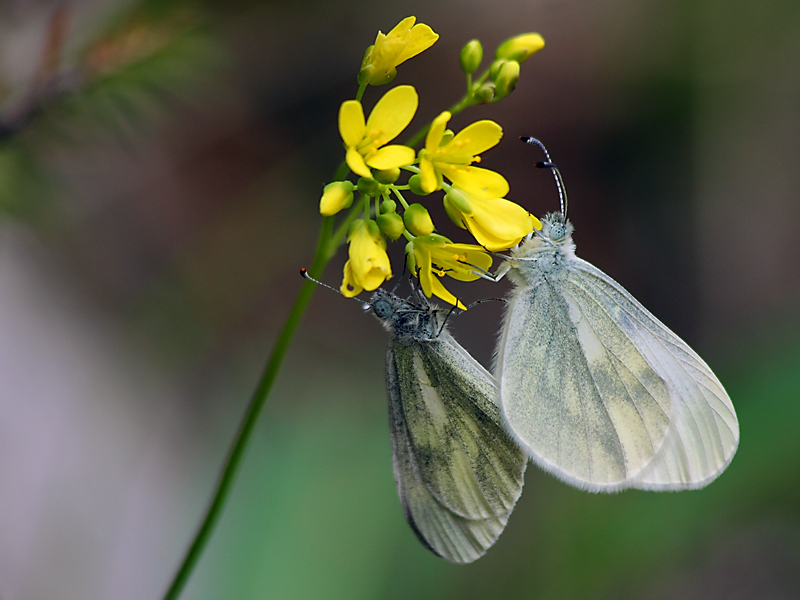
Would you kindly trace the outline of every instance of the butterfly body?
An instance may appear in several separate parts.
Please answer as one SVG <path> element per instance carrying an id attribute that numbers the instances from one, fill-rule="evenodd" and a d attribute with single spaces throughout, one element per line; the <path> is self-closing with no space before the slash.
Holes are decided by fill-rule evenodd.
<path id="1" fill-rule="evenodd" d="M 512 251 L 508 274 L 516 286 L 509 300 L 498 350 L 496 374 L 505 422 L 527 454 L 541 467 L 574 486 L 592 491 L 614 491 L 626 488 L 676 490 L 702 487 L 714 479 L 729 463 L 738 445 L 739 434 L 735 411 L 723 386 L 701 358 L 609 276 L 575 255 L 571 224 L 556 213 L 544 217 L 542 232 Z"/>

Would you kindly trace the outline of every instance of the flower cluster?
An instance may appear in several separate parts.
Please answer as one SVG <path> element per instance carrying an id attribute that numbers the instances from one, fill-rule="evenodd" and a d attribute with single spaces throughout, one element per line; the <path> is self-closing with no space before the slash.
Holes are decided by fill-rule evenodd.
<path id="1" fill-rule="evenodd" d="M 407 17 L 387 34 L 378 33 L 375 43 L 367 49 L 358 76 L 359 88 L 356 99 L 344 101 L 339 110 L 339 129 L 345 150 L 345 167 L 360 178 L 354 183 L 344 178 L 326 185 L 320 203 L 320 214 L 330 218 L 349 208 L 344 224 L 349 251 L 340 292 L 349 297 L 374 290 L 393 275 L 386 244 L 405 236 L 407 266 L 419 279 L 423 291 L 463 309 L 463 305 L 440 281 L 445 275 L 461 281 L 473 281 L 492 266 L 491 253 L 510 249 L 535 229 L 541 229 L 541 223 L 520 206 L 505 198 L 509 191 L 508 181 L 499 173 L 477 166 L 483 153 L 498 144 L 504 132 L 498 123 L 480 119 L 456 133 L 447 127 L 454 114 L 470 106 L 499 101 L 511 93 L 519 81 L 520 64 L 545 45 L 539 34 L 526 34 L 509 39 L 497 48 L 494 61 L 481 76 L 472 79 L 484 56 L 479 40 L 470 40 L 461 51 L 460 61 L 467 78 L 467 93 L 450 111 L 444 111 L 406 145 L 391 143 L 411 124 L 419 104 L 418 94 L 412 85 L 398 85 L 377 100 L 367 118 L 361 100 L 366 87 L 389 83 L 395 78 L 397 66 L 432 46 L 439 37 L 428 25 L 416 24 L 415 17 Z M 424 197 L 440 190 L 444 192 L 443 203 L 446 214 L 457 226 L 470 232 L 478 244 L 456 243 L 437 233 L 429 212 L 421 203 L 407 201 L 404 192 Z M 405 185 L 398 181 L 405 170 L 410 175 Z M 415 148 L 424 135 L 424 142 L 418 152 Z"/>

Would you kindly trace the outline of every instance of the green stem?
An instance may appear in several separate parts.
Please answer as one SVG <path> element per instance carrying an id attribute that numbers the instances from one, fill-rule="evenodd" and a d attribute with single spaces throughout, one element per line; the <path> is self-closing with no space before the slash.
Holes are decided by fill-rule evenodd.
<path id="1" fill-rule="evenodd" d="M 365 90 L 368 84 L 364 83 L 365 84 L 360 84 L 359 87 L 358 92 L 357 90 L 356 100 L 360 102 L 363 96 Z"/>
<path id="2" fill-rule="evenodd" d="M 408 204 L 404 198 L 401 193 L 397 188 L 393 188 L 393 192 L 400 202 L 404 209 L 408 209 L 409 205 Z"/>
<path id="3" fill-rule="evenodd" d="M 341 244 L 342 244 L 351 224 L 361 213 L 361 210 L 356 202 L 351 208 L 345 218 L 332 234 L 328 242 L 328 252 L 332 257 Z"/>
<path id="4" fill-rule="evenodd" d="M 164 596 L 164 600 L 175 600 L 179 596 L 201 555 L 217 523 L 229 495 L 259 415 L 265 403 L 293 336 L 317 286 L 313 282 L 306 280 L 301 289 L 286 321 L 251 399 L 222 470 L 210 504 L 180 567 L 176 573 L 168 590 Z M 328 217 L 323 220 L 316 251 L 309 272 L 312 277 L 319 278 L 337 248 L 331 244 L 333 229 L 333 217 Z"/>

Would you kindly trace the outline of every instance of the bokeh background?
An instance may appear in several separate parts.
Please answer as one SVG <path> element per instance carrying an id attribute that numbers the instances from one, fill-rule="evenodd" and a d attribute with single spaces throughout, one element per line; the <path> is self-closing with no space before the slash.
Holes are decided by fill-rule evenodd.
<path id="1" fill-rule="evenodd" d="M 742 444 L 730 468 L 706 490 L 682 493 L 593 495 L 573 490 L 530 466 L 522 498 L 496 546 L 472 566 L 452 566 L 423 550 L 404 520 L 392 478 L 383 371 L 386 332 L 355 303 L 319 289 L 291 347 L 216 533 L 183 595 L 186 599 L 581 598 L 786 599 L 800 597 L 800 317 L 800 4 L 793 0 L 543 0 L 366 2 L 41 0 L 1 0 L 0 10 L 0 599 L 157 599 L 164 591 L 197 525 L 242 412 L 302 282 L 297 270 L 311 261 L 319 220 L 316 210 L 321 190 L 343 157 L 335 121 L 340 102 L 354 96 L 361 55 L 376 35 L 412 13 L 442 36 L 434 47 L 401 67 L 395 83 L 412 83 L 420 92 L 419 126 L 459 98 L 464 88 L 456 56 L 466 40 L 480 38 L 489 56 L 501 41 L 520 32 L 539 31 L 548 45 L 525 64 L 517 91 L 498 104 L 470 109 L 453 120 L 457 129 L 480 117 L 497 119 L 507 135 L 482 163 L 507 175 L 513 199 L 538 215 L 558 208 L 551 176 L 531 166 L 541 156 L 515 139 L 522 134 L 542 138 L 566 178 L 579 253 L 618 280 L 707 359 L 728 389 L 740 417 Z M 488 367 L 501 314 L 499 303 L 487 303 L 451 321 L 455 336 Z M 467 300 L 503 295 L 506 286 L 482 282 L 453 288 Z M 338 286 L 346 253 L 340 251 L 322 278 Z M 433 196 L 427 202 L 445 233 L 457 237 Z M 370 88 L 364 102 L 371 105 L 383 90 Z"/>

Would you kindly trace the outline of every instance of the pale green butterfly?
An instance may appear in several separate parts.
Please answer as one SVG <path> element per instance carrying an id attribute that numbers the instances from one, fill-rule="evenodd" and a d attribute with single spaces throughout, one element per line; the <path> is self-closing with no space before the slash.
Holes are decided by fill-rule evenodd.
<path id="1" fill-rule="evenodd" d="M 398 492 L 406 519 L 422 544 L 436 555 L 456 563 L 469 563 L 481 557 L 496 541 L 502 532 L 521 493 L 527 458 L 502 426 L 495 379 L 447 331 L 444 322 L 450 310 L 432 308 L 416 288 L 419 305 L 378 288 L 367 305 L 392 335 L 386 354 L 386 382 L 394 473 Z"/>
<path id="2" fill-rule="evenodd" d="M 497 350 L 496 371 L 504 421 L 532 461 L 572 486 L 596 492 L 607 492 L 630 488 L 650 490 L 680 490 L 701 488 L 713 481 L 729 464 L 740 441 L 738 422 L 731 400 L 716 376 L 698 355 L 609 276 L 575 255 L 571 223 L 566 220 L 566 197 L 561 177 L 544 149 L 548 162 L 536 165 L 553 169 L 561 199 L 561 212 L 546 215 L 541 228 L 513 250 L 495 278 L 507 273 L 515 286 L 508 303 Z M 545 147 L 533 138 L 521 138 L 526 142 Z"/>

